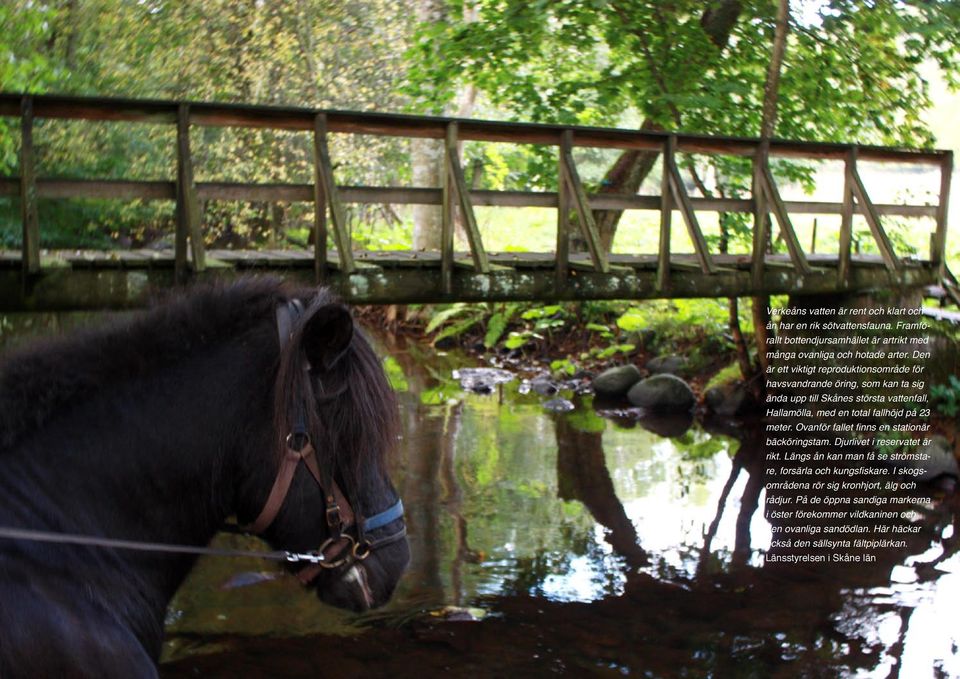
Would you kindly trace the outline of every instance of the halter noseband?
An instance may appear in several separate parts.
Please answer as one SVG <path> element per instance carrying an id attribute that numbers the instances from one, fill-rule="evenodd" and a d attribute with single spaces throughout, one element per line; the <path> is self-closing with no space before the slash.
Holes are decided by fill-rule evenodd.
<path id="1" fill-rule="evenodd" d="M 296 576 L 305 585 L 313 581 L 323 569 L 332 569 L 367 558 L 374 549 L 403 539 L 407 533 L 405 527 L 395 533 L 377 540 L 368 540 L 366 533 L 379 529 L 404 516 L 404 508 L 400 499 L 385 510 L 368 518 L 358 518 L 351 504 L 335 480 L 333 470 L 319 463 L 306 424 L 305 411 L 306 403 L 301 401 L 293 430 L 286 436 L 284 454 L 275 480 L 262 510 L 248 530 L 260 535 L 270 527 L 280 510 L 290 489 L 295 472 L 302 461 L 324 496 L 325 519 L 331 534 L 316 551 L 320 559 L 299 571 Z M 277 308 L 277 322 L 281 353 L 289 340 L 293 326 L 303 313 L 303 304 L 298 300 L 293 300 Z"/>

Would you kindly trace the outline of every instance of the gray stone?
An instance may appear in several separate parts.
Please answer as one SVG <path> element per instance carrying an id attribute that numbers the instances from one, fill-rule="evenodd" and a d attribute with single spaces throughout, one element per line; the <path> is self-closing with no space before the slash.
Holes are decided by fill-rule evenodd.
<path id="1" fill-rule="evenodd" d="M 629 390 L 627 397 L 631 404 L 648 410 L 660 412 L 688 412 L 694 407 L 696 400 L 693 391 L 685 381 L 673 375 L 667 374 L 662 374 L 649 377 L 640 381 Z"/>
<path id="2" fill-rule="evenodd" d="M 646 363 L 646 369 L 652 374 L 671 374 L 678 375 L 681 371 L 685 369 L 687 362 L 685 358 L 675 355 L 657 356 Z"/>
<path id="3" fill-rule="evenodd" d="M 608 369 L 593 379 L 593 388 L 598 397 L 619 398 L 624 396 L 632 386 L 638 382 L 642 376 L 639 370 L 635 365 L 629 364 Z"/>
<path id="4" fill-rule="evenodd" d="M 707 390 L 704 396 L 704 402 L 711 411 L 719 415 L 727 416 L 740 415 L 749 411 L 755 405 L 754 400 L 741 381 L 736 381 L 715 386 Z"/>
<path id="5" fill-rule="evenodd" d="M 575 409 L 575 405 L 569 400 L 562 398 L 555 399 L 549 400 L 542 404 L 546 410 L 559 413 L 568 412 Z"/>
<path id="6" fill-rule="evenodd" d="M 912 462 L 913 466 L 924 469 L 924 473 L 916 478 L 921 481 L 930 482 L 944 476 L 956 479 L 960 476 L 957 460 L 953 452 L 953 447 L 945 437 L 936 434 L 929 444 L 918 447 L 917 452 L 929 454 L 931 459 Z"/>
<path id="7" fill-rule="evenodd" d="M 452 372 L 453 379 L 458 379 L 463 389 L 479 393 L 491 393 L 496 386 L 514 380 L 514 374 L 505 370 L 493 368 L 461 368 Z"/>

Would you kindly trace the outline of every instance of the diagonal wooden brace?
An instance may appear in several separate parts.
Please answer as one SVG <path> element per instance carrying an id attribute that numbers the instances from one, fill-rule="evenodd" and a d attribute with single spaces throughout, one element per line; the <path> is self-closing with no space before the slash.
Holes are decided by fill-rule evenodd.
<path id="1" fill-rule="evenodd" d="M 578 216 L 578 224 L 587 246 L 594 266 L 594 270 L 603 273 L 609 273 L 610 269 L 606 254 L 601 246 L 596 225 L 586 192 L 581 181 L 572 155 L 573 135 L 572 130 L 565 130 L 562 135 L 560 154 L 561 162 L 561 174 L 560 181 L 566 184 L 567 194 L 571 198 Z"/>
<path id="2" fill-rule="evenodd" d="M 345 274 L 353 274 L 356 270 L 350 237 L 347 231 L 345 214 L 334 177 L 327 140 L 327 123 L 325 114 L 321 113 L 314 116 L 315 186 L 315 198 L 325 198 L 333 226 L 333 234 L 338 253 L 340 268 Z M 325 237 L 326 229 L 325 222 L 315 224 L 318 239 L 315 246 L 323 248 L 322 258 L 318 252 L 316 259 L 326 265 Z M 319 238 L 324 236 L 324 242 L 322 247 Z"/>
<path id="3" fill-rule="evenodd" d="M 470 248 L 475 271 L 483 273 L 489 273 L 490 269 L 488 258 L 483 246 L 469 192 L 459 158 L 458 143 L 458 127 L 456 122 L 449 122 L 447 126 L 445 144 L 445 171 L 449 185 L 453 189 L 456 199 L 456 203 L 459 207 Z M 452 210 L 448 209 L 444 212 L 443 219 L 452 221 Z M 453 231 L 451 222 L 448 226 L 451 237 Z"/>

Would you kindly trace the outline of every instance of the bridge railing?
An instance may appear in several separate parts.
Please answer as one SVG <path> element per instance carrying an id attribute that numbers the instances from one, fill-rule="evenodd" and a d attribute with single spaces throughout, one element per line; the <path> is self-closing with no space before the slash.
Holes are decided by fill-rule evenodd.
<path id="1" fill-rule="evenodd" d="M 40 227 L 37 208 L 38 198 L 110 198 L 177 201 L 174 264 L 178 279 L 206 267 L 200 201 L 210 199 L 314 202 L 314 263 L 317 280 L 324 280 L 331 266 L 348 275 L 357 269 L 344 212 L 345 203 L 425 204 L 442 206 L 441 273 L 444 291 L 450 291 L 454 268 L 454 216 L 459 209 L 475 272 L 489 273 L 491 266 L 474 213 L 474 205 L 557 208 L 556 281 L 564 281 L 570 272 L 569 234 L 574 227 L 580 229 L 593 271 L 607 273 L 611 267 L 594 222 L 593 210 L 660 210 L 660 227 L 656 282 L 661 291 L 670 286 L 672 214 L 679 210 L 694 248 L 698 268 L 708 275 L 718 270 L 697 217 L 697 211 L 753 213 L 752 284 L 759 289 L 767 262 L 770 217 L 776 220 L 794 270 L 803 275 L 813 270 L 792 225 L 790 214 L 840 214 L 837 278 L 841 286 L 850 277 L 853 215 L 863 215 L 886 268 L 894 274 L 904 266 L 881 222 L 884 215 L 933 218 L 936 224 L 929 253 L 930 266 L 943 266 L 953 153 L 945 151 L 905 149 L 849 144 L 756 139 L 630 130 L 250 105 L 44 95 L 0 94 L 0 115 L 20 118 L 20 176 L 0 177 L 0 196 L 20 196 L 23 225 L 22 264 L 26 276 L 40 272 Z M 174 181 L 38 178 L 32 127 L 37 118 L 156 123 L 176 126 L 177 173 Z M 190 135 L 193 126 L 243 127 L 309 131 L 313 136 L 313 184 L 274 184 L 195 182 Z M 338 133 L 444 140 L 442 188 L 340 186 L 336 181 L 327 138 Z M 559 190 L 539 192 L 472 190 L 466 183 L 457 148 L 461 141 L 503 142 L 557 146 Z M 587 194 L 578 172 L 572 149 L 579 147 L 660 152 L 664 161 L 661 195 Z M 857 168 L 860 160 L 930 165 L 940 169 L 940 187 L 937 205 L 873 203 Z M 744 156 L 752 158 L 754 192 L 750 199 L 690 197 L 677 165 L 677 153 Z M 784 201 L 770 168 L 770 157 L 844 162 L 842 202 Z M 337 258 L 330 261 L 327 246 L 328 231 L 337 249 Z"/>

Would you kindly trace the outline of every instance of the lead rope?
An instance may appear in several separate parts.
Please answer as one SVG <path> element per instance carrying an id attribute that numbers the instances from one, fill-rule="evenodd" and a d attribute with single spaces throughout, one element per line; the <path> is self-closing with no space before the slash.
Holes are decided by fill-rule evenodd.
<path id="1" fill-rule="evenodd" d="M 200 547 L 187 545 L 106 538 L 94 536 L 46 531 L 0 527 L 0 539 L 21 540 L 35 542 L 96 547 L 136 551 L 230 557 L 256 558 L 285 563 L 300 563 L 319 564 L 325 561 L 325 556 L 312 552 L 304 553 L 281 550 L 267 552 L 255 550 L 247 550 L 224 548 Z"/>

